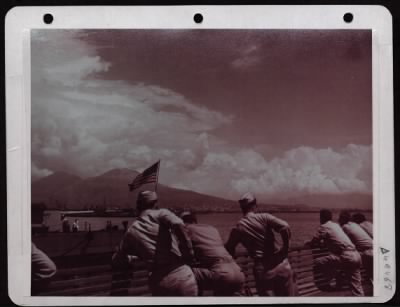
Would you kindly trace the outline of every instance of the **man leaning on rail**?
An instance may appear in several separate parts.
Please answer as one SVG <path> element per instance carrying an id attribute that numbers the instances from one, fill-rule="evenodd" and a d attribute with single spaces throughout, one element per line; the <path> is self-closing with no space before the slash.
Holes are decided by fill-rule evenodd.
<path id="1" fill-rule="evenodd" d="M 245 281 L 245 277 L 241 269 L 225 248 L 221 237 L 217 229 L 210 225 L 197 223 L 197 219 L 194 213 L 187 211 L 179 215 L 185 223 L 188 230 L 188 234 L 192 242 L 195 256 L 197 261 L 196 266 L 192 268 L 199 286 L 200 290 L 213 290 L 215 296 L 225 296 L 240 295 Z"/>
<path id="2" fill-rule="evenodd" d="M 344 210 L 340 212 L 339 219 L 339 223 L 344 231 L 348 236 L 357 249 L 361 256 L 362 262 L 363 267 L 364 267 L 371 282 L 373 281 L 373 240 L 365 230 L 358 224 L 352 221 L 350 212 Z"/>
<path id="3" fill-rule="evenodd" d="M 195 277 L 191 269 L 187 264 L 192 262 L 194 257 L 191 242 L 185 231 L 183 221 L 169 210 L 155 207 L 158 199 L 156 193 L 151 191 L 143 191 L 139 193 L 137 200 L 137 208 L 139 215 L 128 229 L 123 238 L 117 251 L 113 257 L 113 263 L 114 267 L 130 261 L 132 255 L 136 255 L 142 260 L 146 262 L 150 272 L 149 283 L 150 290 L 153 296 L 197 296 L 198 289 Z"/>
<path id="4" fill-rule="evenodd" d="M 351 240 L 337 223 L 332 222 L 332 211 L 324 209 L 320 211 L 320 226 L 316 234 L 311 241 L 305 243 L 308 246 L 326 246 L 330 252 L 330 255 L 318 258 L 315 261 L 316 269 L 321 271 L 330 278 L 337 276 L 339 268 L 349 275 L 352 294 L 355 296 L 363 296 L 364 293 L 361 282 L 361 275 L 360 271 L 361 263 L 361 257 Z"/>
<path id="5" fill-rule="evenodd" d="M 363 230 L 372 238 L 373 238 L 373 226 L 372 222 L 366 220 L 366 218 L 364 214 L 360 213 L 354 213 L 352 216 L 352 221 L 360 225 Z"/>
<path id="6" fill-rule="evenodd" d="M 258 295 L 263 296 L 292 296 L 296 294 L 296 285 L 294 281 L 294 275 L 290 264 L 288 260 L 288 256 L 290 236 L 290 228 L 288 223 L 268 213 L 256 213 L 257 205 L 256 198 L 250 193 L 245 193 L 239 201 L 243 216 L 232 230 L 225 246 L 228 251 L 234 256 L 236 246 L 240 243 L 245 247 L 250 255 L 254 260 L 254 274 Z M 283 243 L 281 248 L 276 244 L 274 232 L 280 233 Z"/>

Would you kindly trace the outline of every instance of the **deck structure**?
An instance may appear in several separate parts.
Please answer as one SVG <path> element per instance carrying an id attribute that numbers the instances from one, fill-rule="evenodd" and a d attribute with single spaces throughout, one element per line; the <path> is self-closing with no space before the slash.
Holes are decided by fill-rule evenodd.
<path id="1" fill-rule="evenodd" d="M 53 280 L 46 289 L 46 290 L 36 294 L 42 296 L 152 296 L 148 287 L 148 277 L 149 273 L 144 262 L 137 261 L 132 271 L 113 271 L 111 264 L 111 253 L 103 253 L 101 254 L 94 254 L 65 256 L 54 259 L 59 269 Z M 351 296 L 349 285 L 344 283 L 340 289 L 336 288 L 332 280 L 328 280 L 320 273 L 315 270 L 314 262 L 317 258 L 328 254 L 328 250 L 303 248 L 300 248 L 292 250 L 289 254 L 289 259 L 295 274 L 298 296 Z M 238 254 L 236 260 L 241 267 L 246 276 L 246 283 L 245 287 L 247 295 L 257 295 L 253 271 L 253 262 L 246 252 L 242 250 Z M 362 270 L 363 282 L 364 291 L 366 295 L 372 295 L 372 286 L 367 277 L 364 270 Z M 207 296 L 212 295 L 212 292 L 203 292 L 202 296 Z"/>

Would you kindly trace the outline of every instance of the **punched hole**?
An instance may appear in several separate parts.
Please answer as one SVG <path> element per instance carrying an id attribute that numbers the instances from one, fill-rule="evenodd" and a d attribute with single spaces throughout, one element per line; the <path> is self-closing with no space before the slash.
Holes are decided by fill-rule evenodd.
<path id="1" fill-rule="evenodd" d="M 202 23 L 203 19 L 203 15 L 199 13 L 196 13 L 193 18 L 195 23 Z"/>
<path id="2" fill-rule="evenodd" d="M 50 24 L 52 23 L 54 19 L 52 14 L 47 13 L 47 15 L 46 13 L 43 17 L 43 20 L 45 24 Z"/>
<path id="3" fill-rule="evenodd" d="M 346 23 L 350 23 L 352 22 L 354 17 L 352 13 L 345 13 L 343 17 L 343 18 Z"/>

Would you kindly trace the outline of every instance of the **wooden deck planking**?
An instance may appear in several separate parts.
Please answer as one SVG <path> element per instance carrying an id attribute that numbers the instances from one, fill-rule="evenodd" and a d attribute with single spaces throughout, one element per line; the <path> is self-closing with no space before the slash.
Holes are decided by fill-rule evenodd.
<path id="1" fill-rule="evenodd" d="M 130 273 L 124 272 L 113 272 L 111 264 L 87 266 L 83 267 L 63 267 L 56 275 L 54 280 L 46 291 L 39 295 L 54 296 L 87 296 L 91 295 L 96 296 L 123 295 L 138 296 L 151 295 L 147 284 L 149 272 L 145 269 L 146 263 L 141 261 L 137 261 L 134 266 L 135 270 Z M 326 250 L 305 249 L 307 250 L 295 250 L 290 252 L 289 259 L 295 275 L 299 296 L 325 296 L 328 294 L 333 295 L 331 291 L 321 291 L 317 286 L 323 286 L 328 284 L 323 275 L 314 271 L 313 265 L 316 258 L 328 255 Z M 245 252 L 241 251 L 236 259 L 237 263 L 241 266 L 246 277 L 246 285 L 253 294 L 256 293 L 255 286 L 255 281 L 253 273 L 253 261 Z M 345 290 L 337 292 L 346 294 L 350 290 Z M 364 280 L 366 280 L 365 270 L 362 273 Z"/>

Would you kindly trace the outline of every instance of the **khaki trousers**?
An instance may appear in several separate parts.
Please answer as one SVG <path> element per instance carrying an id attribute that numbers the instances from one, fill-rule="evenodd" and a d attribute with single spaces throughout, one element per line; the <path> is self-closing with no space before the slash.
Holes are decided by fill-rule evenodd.
<path id="1" fill-rule="evenodd" d="M 342 270 L 349 275 L 350 279 L 350 283 L 352 294 L 355 296 L 364 296 L 364 292 L 362 287 L 360 270 L 361 264 L 361 258 L 360 254 L 356 251 L 345 251 L 340 255 L 330 254 L 330 255 L 316 259 L 315 262 L 316 268 L 320 270 L 330 277 L 334 276 L 338 269 Z"/>

